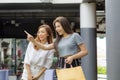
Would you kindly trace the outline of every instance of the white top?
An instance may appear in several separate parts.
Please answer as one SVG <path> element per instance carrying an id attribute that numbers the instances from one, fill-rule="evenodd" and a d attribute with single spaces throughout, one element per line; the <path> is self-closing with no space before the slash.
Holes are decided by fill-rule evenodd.
<path id="1" fill-rule="evenodd" d="M 54 52 L 53 50 L 40 50 L 42 49 L 38 50 L 35 50 L 32 43 L 30 42 L 28 45 L 25 56 L 24 63 L 24 68 L 23 72 L 22 77 L 23 80 L 27 80 L 27 71 L 25 67 L 25 64 L 29 64 L 30 66 L 31 71 L 33 76 L 37 74 L 38 74 L 38 73 L 41 69 L 43 67 L 50 68 L 52 64 L 52 61 L 54 60 L 52 60 Z M 44 74 L 37 80 L 44 80 L 43 77 L 44 79 Z M 44 45 L 47 46 L 47 43 Z"/>

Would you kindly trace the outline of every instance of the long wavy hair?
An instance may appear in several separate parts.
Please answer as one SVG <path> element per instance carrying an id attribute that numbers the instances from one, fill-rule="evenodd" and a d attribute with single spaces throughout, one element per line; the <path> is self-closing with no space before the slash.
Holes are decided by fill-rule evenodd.
<path id="1" fill-rule="evenodd" d="M 67 34 L 72 34 L 73 32 L 70 26 L 70 24 L 67 18 L 60 16 L 61 17 L 57 17 L 53 22 L 54 29 L 56 27 L 55 24 L 57 22 L 59 22 L 64 30 Z M 58 53 L 58 44 L 62 37 L 63 36 L 59 35 L 56 31 L 56 39 L 54 43 L 55 50 L 57 51 L 57 55 Z"/>
<path id="2" fill-rule="evenodd" d="M 47 36 L 47 40 L 48 44 L 54 43 L 53 42 L 53 36 L 52 31 L 49 25 L 45 24 L 44 25 L 40 25 L 37 32 L 37 34 L 40 28 L 44 28 L 49 36 Z M 41 42 L 38 36 L 38 34 L 35 39 L 37 42 Z M 35 49 L 39 49 L 35 46 L 34 47 Z"/>

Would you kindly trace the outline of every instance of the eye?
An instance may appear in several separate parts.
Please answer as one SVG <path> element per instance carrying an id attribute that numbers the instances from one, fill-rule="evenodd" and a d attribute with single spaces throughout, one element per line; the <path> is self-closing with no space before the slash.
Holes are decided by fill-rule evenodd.
<path id="1" fill-rule="evenodd" d="M 45 31 L 40 31 L 43 33 L 45 33 Z"/>

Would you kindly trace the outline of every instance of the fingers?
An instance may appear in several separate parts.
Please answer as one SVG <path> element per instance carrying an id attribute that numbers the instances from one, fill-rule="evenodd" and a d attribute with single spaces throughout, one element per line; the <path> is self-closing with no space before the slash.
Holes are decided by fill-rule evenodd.
<path id="1" fill-rule="evenodd" d="M 33 79 L 31 80 L 37 80 L 37 77 L 35 76 L 31 78 Z"/>
<path id="2" fill-rule="evenodd" d="M 32 77 L 32 80 L 35 80 L 35 77 Z"/>
<path id="3" fill-rule="evenodd" d="M 33 42 L 34 42 L 34 37 L 26 31 L 24 31 L 27 35 L 27 40 Z"/>
<path id="4" fill-rule="evenodd" d="M 25 30 L 26 31 L 24 31 L 27 35 L 28 40 L 29 38 L 34 37 L 32 35 Z"/>
<path id="5" fill-rule="evenodd" d="M 73 58 L 71 57 L 69 57 L 65 59 L 65 62 L 69 64 L 71 64 L 73 60 Z"/>
<path id="6" fill-rule="evenodd" d="M 30 35 L 25 29 L 24 32 L 28 35 Z"/>
<path id="7" fill-rule="evenodd" d="M 71 64 L 72 63 L 71 60 L 65 59 L 65 63 Z"/>

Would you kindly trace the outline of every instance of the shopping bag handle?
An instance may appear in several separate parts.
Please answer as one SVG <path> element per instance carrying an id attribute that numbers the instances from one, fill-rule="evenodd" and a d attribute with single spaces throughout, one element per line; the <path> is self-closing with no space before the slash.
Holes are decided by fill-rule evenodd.
<path id="1" fill-rule="evenodd" d="M 66 61 L 64 64 L 64 68 L 66 68 L 66 63 L 67 65 Z M 68 64 L 70 65 L 70 68 L 74 67 L 71 65 L 73 64 Z"/>

